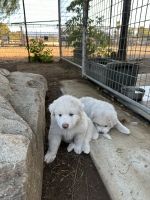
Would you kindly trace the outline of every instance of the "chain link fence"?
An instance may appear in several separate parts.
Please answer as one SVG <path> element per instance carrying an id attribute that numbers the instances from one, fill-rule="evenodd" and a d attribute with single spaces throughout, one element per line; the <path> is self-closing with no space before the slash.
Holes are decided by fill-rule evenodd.
<path id="1" fill-rule="evenodd" d="M 74 64 L 82 69 L 82 74 L 104 88 L 115 96 L 125 104 L 146 118 L 150 120 L 150 26 L 150 0 L 84 0 L 58 0 L 59 20 L 53 18 L 54 13 L 57 15 L 57 10 L 50 16 L 52 10 L 55 8 L 50 5 L 50 0 L 43 2 L 42 7 L 35 1 L 26 1 L 24 6 L 26 12 L 24 12 L 22 4 L 16 14 L 7 19 L 5 17 L 0 24 L 0 60 L 8 60 L 27 59 L 29 55 L 26 47 L 32 39 L 40 39 L 51 49 L 54 56 L 59 56 L 63 59 Z"/>
<path id="2" fill-rule="evenodd" d="M 81 1 L 77 0 L 60 0 L 60 17 L 61 21 L 60 26 L 60 33 L 62 54 L 61 57 L 66 60 L 82 68 L 82 74 L 103 87 L 121 100 L 126 105 L 146 118 L 150 120 L 150 34 L 150 29 L 149 25 L 150 21 L 150 0 L 92 0 Z M 86 24 L 82 23 L 86 20 Z"/>
<path id="3" fill-rule="evenodd" d="M 13 23 L 11 24 L 3 23 L 8 29 L 9 30 L 4 32 L 0 31 L 0 59 L 4 60 L 27 59 L 28 58 L 27 43 L 25 27 L 24 23 Z M 58 22 L 55 24 L 51 22 L 47 22 L 37 23 L 33 22 L 35 23 L 27 23 L 27 35 L 29 42 L 33 39 L 37 40 L 41 40 L 46 44 L 46 48 L 52 49 L 52 52 L 54 56 L 58 57 L 59 55 L 59 48 L 58 27 Z"/>
<path id="4" fill-rule="evenodd" d="M 53 7 L 51 7 L 51 1 L 47 0 L 43 2 L 42 7 L 40 2 L 25 0 L 27 1 L 19 0 L 19 7 L 17 11 L 13 14 L 9 16 L 5 13 L 0 12 L 0 60 L 17 60 L 28 59 L 27 43 L 33 39 L 38 40 L 42 40 L 46 46 L 47 49 L 52 49 L 53 56 L 59 57 L 59 37 L 58 30 L 59 32 L 58 21 L 58 17 L 57 8 L 53 2 Z M 55 17 L 52 13 L 56 10 Z"/>

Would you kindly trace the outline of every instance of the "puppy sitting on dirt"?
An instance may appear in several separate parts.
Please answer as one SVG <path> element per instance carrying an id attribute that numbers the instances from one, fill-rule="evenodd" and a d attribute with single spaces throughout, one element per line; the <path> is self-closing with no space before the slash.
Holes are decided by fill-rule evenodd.
<path id="1" fill-rule="evenodd" d="M 55 158 L 62 139 L 63 140 L 69 143 L 68 149 L 67 147 L 68 152 L 72 151 L 74 149 L 75 153 L 80 154 L 83 150 L 83 152 L 88 154 L 90 151 L 90 146 L 89 142 L 93 139 L 97 139 L 98 137 L 98 133 L 95 127 L 84 111 L 83 106 L 79 99 L 69 95 L 64 95 L 53 102 L 49 107 L 49 109 L 51 113 L 51 124 L 48 137 L 49 141 L 49 148 L 45 156 L 45 162 L 49 163 L 53 161 Z"/>
<path id="2" fill-rule="evenodd" d="M 110 129 L 114 127 L 119 131 L 122 133 L 126 134 L 130 134 L 130 130 L 124 126 L 122 125 L 117 116 L 117 112 L 116 112 L 114 107 L 111 104 L 104 101 L 98 100 L 91 97 L 84 97 L 80 99 L 81 101 L 84 105 L 84 109 L 87 114 L 91 119 L 95 125 L 96 128 L 99 133 L 103 133 L 103 136 L 107 138 L 107 139 L 111 139 L 111 137 L 108 133 Z"/>

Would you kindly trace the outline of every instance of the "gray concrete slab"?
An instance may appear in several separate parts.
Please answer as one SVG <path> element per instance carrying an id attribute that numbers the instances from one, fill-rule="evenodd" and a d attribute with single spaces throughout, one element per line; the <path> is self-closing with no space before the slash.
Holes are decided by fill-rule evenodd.
<path id="1" fill-rule="evenodd" d="M 112 140 L 108 140 L 103 137 L 101 137 L 96 141 L 91 142 L 91 156 L 100 175 L 110 195 L 113 200 L 150 200 L 150 126 L 137 118 L 118 105 L 114 105 L 118 113 L 119 119 L 123 119 L 126 123 L 125 125 L 131 130 L 131 135 L 129 136 L 119 133 L 117 130 L 113 129 L 111 131 Z M 82 82 L 75 80 L 61 81 L 61 89 L 64 94 L 68 94 L 73 95 L 77 97 L 88 96 L 94 97 L 99 99 L 109 101 L 99 94 L 99 92 L 96 88 Z"/>

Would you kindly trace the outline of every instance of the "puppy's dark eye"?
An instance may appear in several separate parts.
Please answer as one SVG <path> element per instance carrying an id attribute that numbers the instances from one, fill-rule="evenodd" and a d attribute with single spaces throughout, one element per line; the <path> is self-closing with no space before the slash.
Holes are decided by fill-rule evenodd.
<path id="1" fill-rule="evenodd" d="M 106 127 L 107 127 L 107 125 L 103 126 Z"/>
<path id="2" fill-rule="evenodd" d="M 73 113 L 69 113 L 69 116 L 73 116 L 74 114 Z"/>
<path id="3" fill-rule="evenodd" d="M 63 116 L 61 115 L 63 114 L 59 114 L 59 117 Z"/>

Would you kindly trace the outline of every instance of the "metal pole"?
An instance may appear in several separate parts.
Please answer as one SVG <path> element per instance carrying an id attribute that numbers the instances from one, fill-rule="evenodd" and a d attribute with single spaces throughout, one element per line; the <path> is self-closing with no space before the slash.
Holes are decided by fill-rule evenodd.
<path id="1" fill-rule="evenodd" d="M 26 18 L 25 5 L 24 0 L 22 0 L 23 7 L 24 19 L 25 28 L 26 38 L 27 45 L 28 55 L 28 60 L 30 63 L 30 57 L 29 44 L 28 34 L 27 27 Z"/>
<path id="2" fill-rule="evenodd" d="M 131 0 L 124 0 L 123 3 L 122 19 L 120 34 L 119 43 L 118 55 L 117 56 L 119 60 L 126 60 L 126 56 L 127 52 L 126 53 L 127 49 L 126 51 L 127 47 L 127 42 L 128 30 L 130 15 L 131 4 Z"/>
<path id="3" fill-rule="evenodd" d="M 61 33 L 61 10 L 60 5 L 61 7 L 61 2 L 60 1 L 62 0 L 58 0 L 58 14 L 59 26 L 58 24 L 59 28 L 59 54 L 61 59 L 62 55 L 62 46 Z"/>

